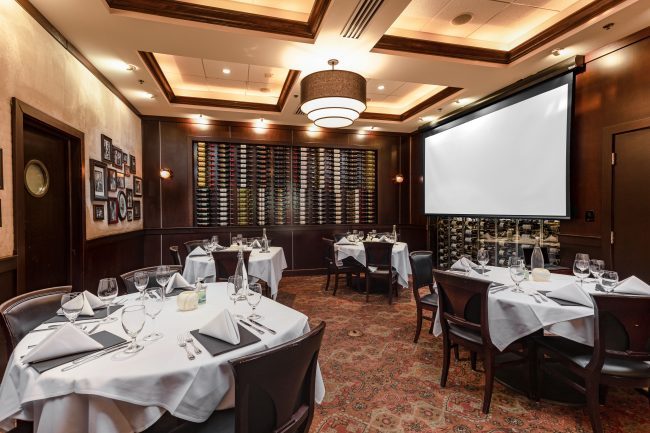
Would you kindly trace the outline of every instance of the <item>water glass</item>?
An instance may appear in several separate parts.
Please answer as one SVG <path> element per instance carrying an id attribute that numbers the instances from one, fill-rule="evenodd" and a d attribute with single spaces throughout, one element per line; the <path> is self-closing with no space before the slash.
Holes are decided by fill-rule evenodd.
<path id="1" fill-rule="evenodd" d="M 482 266 L 482 274 L 485 274 L 485 267 L 486 265 L 489 261 L 489 251 L 483 248 L 481 248 L 477 253 L 477 259 L 478 263 Z"/>
<path id="2" fill-rule="evenodd" d="M 364 239 L 364 233 L 363 231 L 359 231 L 358 234 L 360 242 L 361 241 L 365 240 Z"/>
<path id="3" fill-rule="evenodd" d="M 219 237 L 216 235 L 214 235 L 211 237 L 211 241 L 213 250 L 217 250 L 216 249 L 219 245 Z"/>
<path id="4" fill-rule="evenodd" d="M 157 267 L 156 272 L 156 280 L 160 286 L 161 287 L 165 289 L 168 282 L 171 277 L 171 271 L 169 266 L 167 265 L 162 265 Z"/>
<path id="5" fill-rule="evenodd" d="M 211 239 L 204 239 L 201 241 L 203 249 L 205 250 L 208 256 L 208 261 L 211 261 L 212 259 L 212 254 L 211 256 L 212 248 L 212 244 L 210 240 Z"/>
<path id="6" fill-rule="evenodd" d="M 589 260 L 578 259 L 574 261 L 573 270 L 574 275 L 580 280 L 580 284 L 582 287 L 584 278 L 588 277 L 590 273 L 590 267 Z"/>
<path id="7" fill-rule="evenodd" d="M 248 317 L 249 319 L 256 320 L 260 319 L 262 317 L 254 312 L 261 300 L 262 294 L 262 289 L 260 283 L 251 283 L 248 288 L 247 297 L 247 301 L 252 310 L 251 314 Z"/>
<path id="8" fill-rule="evenodd" d="M 117 282 L 115 278 L 106 278 L 100 280 L 98 286 L 97 295 L 103 302 L 107 303 L 107 308 L 106 317 L 103 322 L 112 322 L 118 319 L 114 317 L 109 317 L 111 313 L 110 309 L 114 300 L 118 294 L 118 287 Z"/>
<path id="9" fill-rule="evenodd" d="M 590 258 L 588 254 L 584 253 L 577 253 L 575 257 L 575 260 L 586 260 L 588 263 L 590 259 Z"/>
<path id="10" fill-rule="evenodd" d="M 229 298 L 233 303 L 233 307 L 236 308 L 236 303 L 239 299 L 239 291 L 242 285 L 242 278 L 239 276 L 229 276 L 226 285 L 227 293 Z M 236 319 L 237 318 L 242 320 L 243 316 L 239 314 L 235 314 Z"/>
<path id="11" fill-rule="evenodd" d="M 69 321 L 74 325 L 77 318 L 81 312 L 83 308 L 85 299 L 81 292 L 73 292 L 75 293 L 64 294 L 61 299 L 61 307 L 64 314 Z"/>
<path id="12" fill-rule="evenodd" d="M 618 285 L 619 279 L 617 272 L 613 271 L 609 271 L 605 270 L 602 274 L 601 279 L 601 284 L 604 290 L 609 293 L 613 292 L 616 286 Z"/>
<path id="13" fill-rule="evenodd" d="M 599 282 L 603 272 L 605 271 L 605 264 L 603 260 L 592 259 L 591 261 L 590 259 L 590 271 L 592 276 Z"/>
<path id="14" fill-rule="evenodd" d="M 150 277 L 148 272 L 139 271 L 134 274 L 133 282 L 136 288 L 140 293 L 140 300 L 144 299 L 143 298 L 143 293 L 144 289 L 148 286 Z"/>
<path id="15" fill-rule="evenodd" d="M 146 315 L 152 319 L 152 332 L 143 338 L 146 341 L 154 341 L 160 339 L 163 335 L 159 332 L 156 331 L 155 320 L 158 314 L 162 311 L 164 304 L 163 289 L 159 287 L 153 287 L 145 290 L 143 301 Z"/>
<path id="16" fill-rule="evenodd" d="M 524 260 L 518 257 L 511 257 L 509 260 L 509 269 L 511 278 L 515 283 L 516 287 L 512 291 L 516 293 L 525 293 L 520 287 L 520 283 L 525 279 L 525 274 L 526 270 L 525 267 Z"/>
<path id="17" fill-rule="evenodd" d="M 237 234 L 236 237 L 236 241 L 237 243 L 241 248 L 242 244 L 243 239 L 242 234 Z"/>
<path id="18" fill-rule="evenodd" d="M 145 305 L 140 304 L 123 307 L 121 315 L 121 323 L 124 330 L 132 339 L 131 342 L 125 350 L 125 353 L 136 353 L 143 349 L 143 346 L 137 344 L 137 337 L 144 327 L 145 321 Z"/>

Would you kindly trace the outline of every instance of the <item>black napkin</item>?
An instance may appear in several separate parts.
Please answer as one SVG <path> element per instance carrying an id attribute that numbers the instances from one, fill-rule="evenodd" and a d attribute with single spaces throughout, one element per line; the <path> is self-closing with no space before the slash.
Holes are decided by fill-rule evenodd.
<path id="1" fill-rule="evenodd" d="M 576 306 L 585 307 L 585 305 L 562 299 L 559 299 L 551 296 L 547 296 L 547 293 L 551 292 L 549 291 L 543 291 L 539 290 L 538 292 L 546 296 L 558 304 L 562 306 Z"/>
<path id="2" fill-rule="evenodd" d="M 200 344 L 213 356 L 216 356 L 243 347 L 262 341 L 238 323 L 240 338 L 240 344 L 234 345 L 219 339 L 199 333 L 199 329 L 191 331 L 191 333 Z"/>
<path id="3" fill-rule="evenodd" d="M 82 323 L 86 320 L 103 319 L 107 317 L 107 307 L 101 307 L 94 310 L 94 316 L 79 316 L 75 322 L 76 323 Z M 67 316 L 63 315 L 57 315 L 43 322 L 47 324 L 51 323 L 68 322 Z M 111 306 L 111 314 L 124 306 L 120 304 L 116 304 Z"/>
<path id="4" fill-rule="evenodd" d="M 88 355 L 124 342 L 127 341 L 107 331 L 100 331 L 89 336 L 102 345 L 103 349 L 101 349 L 73 354 L 57 358 L 35 362 L 30 364 L 38 373 L 42 373 L 51 369 Z"/>

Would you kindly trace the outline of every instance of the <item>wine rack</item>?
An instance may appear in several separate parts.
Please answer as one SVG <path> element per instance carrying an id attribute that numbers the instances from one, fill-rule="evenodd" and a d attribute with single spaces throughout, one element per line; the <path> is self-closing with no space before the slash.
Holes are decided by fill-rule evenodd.
<path id="1" fill-rule="evenodd" d="M 194 142 L 194 197 L 195 225 L 200 226 L 222 226 L 302 224 L 376 224 L 376 150 L 334 149 L 314 147 L 274 146 L 227 143 Z"/>
<path id="2" fill-rule="evenodd" d="M 522 247 L 527 245 L 534 246 L 536 237 L 540 237 L 540 244 L 548 248 L 550 264 L 558 265 L 560 249 L 559 236 L 560 224 L 558 220 L 483 218 L 438 217 L 436 223 L 436 236 L 437 266 L 442 269 L 448 269 L 463 255 L 469 255 L 476 263 L 476 253 L 481 248 L 488 250 L 490 258 L 489 265 L 498 266 L 507 266 L 509 257 L 513 255 L 523 256 Z"/>

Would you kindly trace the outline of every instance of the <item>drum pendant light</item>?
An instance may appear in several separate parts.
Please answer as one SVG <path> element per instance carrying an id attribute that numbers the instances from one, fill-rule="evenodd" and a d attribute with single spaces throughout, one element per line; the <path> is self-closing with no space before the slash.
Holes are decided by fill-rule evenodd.
<path id="1" fill-rule="evenodd" d="M 330 59 L 328 63 L 332 69 L 313 73 L 305 77 L 301 83 L 301 109 L 316 126 L 327 128 L 340 128 L 350 126 L 366 108 L 366 81 L 364 77 L 354 72 L 333 69 L 339 62 L 335 59 Z"/>

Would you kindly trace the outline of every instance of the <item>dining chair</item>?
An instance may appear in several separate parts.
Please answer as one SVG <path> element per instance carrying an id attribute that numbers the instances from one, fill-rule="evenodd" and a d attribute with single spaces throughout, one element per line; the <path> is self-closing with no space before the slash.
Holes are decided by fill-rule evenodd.
<path id="1" fill-rule="evenodd" d="M 178 265 L 183 266 L 183 264 L 180 253 L 179 252 L 178 246 L 170 246 L 169 249 L 170 254 L 172 258 L 174 265 Z"/>
<path id="2" fill-rule="evenodd" d="M 204 423 L 196 423 L 186 422 L 181 426 L 170 431 L 175 433 L 307 433 L 312 423 L 315 406 L 315 389 L 318 357 L 326 325 L 322 321 L 316 328 L 300 337 L 278 346 L 229 361 L 233 370 L 235 381 L 235 407 L 229 410 L 217 411 Z"/>
<path id="3" fill-rule="evenodd" d="M 389 304 L 392 304 L 393 293 L 397 294 L 397 274 L 393 272 L 391 261 L 393 244 L 386 242 L 363 242 L 366 259 L 365 273 L 366 287 L 366 302 L 369 302 L 369 295 L 370 281 L 374 279 L 384 280 L 388 286 L 388 290 Z"/>
<path id="4" fill-rule="evenodd" d="M 438 307 L 437 294 L 434 289 L 433 270 L 433 255 L 431 251 L 412 251 L 409 256 L 412 272 L 412 288 L 417 310 L 417 325 L 414 339 L 414 343 L 418 342 L 423 320 L 429 321 L 433 325 Z M 420 295 L 420 288 L 427 286 L 429 291 L 424 295 Z M 427 311 L 431 312 L 431 317 L 423 315 L 423 311 Z"/>
<path id="5" fill-rule="evenodd" d="M 156 274 L 157 266 L 150 266 L 152 267 L 147 267 L 130 271 L 124 274 L 120 275 L 120 281 L 122 282 L 120 291 L 123 293 L 137 293 L 138 291 L 133 280 L 136 272 L 147 272 L 149 275 L 149 280 L 147 288 L 152 287 L 159 287 L 159 285 L 155 278 Z M 172 274 L 176 272 L 182 273 L 182 266 L 176 265 L 169 265 L 170 270 Z"/>
<path id="6" fill-rule="evenodd" d="M 333 236 L 334 242 L 337 242 L 341 240 L 342 239 L 347 236 L 347 233 L 333 233 Z"/>
<path id="7" fill-rule="evenodd" d="M 185 247 L 187 252 L 187 254 L 189 254 L 196 248 L 203 245 L 203 240 L 192 240 L 190 241 L 184 242 Z"/>
<path id="8" fill-rule="evenodd" d="M 358 262 L 356 260 L 344 262 L 341 265 L 337 265 L 335 246 L 334 240 L 323 237 L 322 239 L 324 250 L 324 261 L 327 268 L 327 279 L 325 287 L 326 292 L 329 288 L 330 281 L 332 273 L 334 276 L 334 285 L 333 296 L 335 296 L 338 288 L 339 280 L 339 276 L 343 274 L 346 276 L 346 285 L 350 286 L 351 276 L 354 275 L 356 276 L 357 285 L 360 279 L 360 275 L 364 270 L 363 266 Z"/>
<path id="9" fill-rule="evenodd" d="M 215 281 L 227 281 L 229 276 L 235 275 L 238 259 L 238 250 L 222 250 L 220 251 L 214 251 L 212 254 L 214 260 L 216 273 L 215 277 Z M 249 259 L 252 251 L 243 251 L 244 264 L 247 270 L 249 269 Z M 252 280 L 249 274 L 249 282 Z"/>
<path id="10" fill-rule="evenodd" d="M 496 356 L 500 351 L 492 344 L 489 330 L 487 299 L 491 282 L 438 270 L 433 270 L 434 276 L 438 290 L 438 305 L 443 338 L 443 363 L 440 384 L 441 388 L 446 386 L 450 363 L 450 356 L 452 347 L 462 346 L 470 350 L 473 354 L 482 354 L 485 377 L 485 383 L 482 412 L 488 414 L 491 401 L 495 370 L 501 366 L 529 362 L 528 375 L 529 388 L 532 396 L 535 376 L 533 354 L 526 340 L 518 340 L 503 351 L 514 353 L 514 359 L 497 363 Z M 475 355 L 473 355 L 472 364 L 475 364 Z"/>
<path id="11" fill-rule="evenodd" d="M 13 298 L 7 300 L 0 305 L 0 314 L 2 318 L 2 325 L 7 351 L 7 355 L 11 353 L 18 342 L 26 335 L 46 320 L 54 316 L 61 305 L 61 296 L 71 292 L 73 286 L 67 285 L 37 290 L 22 294 Z"/>
<path id="12" fill-rule="evenodd" d="M 559 336 L 538 337 L 534 339 L 540 366 L 538 377 L 538 391 L 543 387 L 542 371 L 563 381 L 586 396 L 586 407 L 594 433 L 602 433 L 603 429 L 599 412 L 599 403 L 605 403 L 605 398 L 608 387 L 624 387 L 643 388 L 650 387 L 650 352 L 650 322 L 648 318 L 650 311 L 650 296 L 637 296 L 595 293 L 590 295 L 594 302 L 594 346 L 590 347 Z M 555 362 L 560 362 L 568 371 L 572 377 L 549 367 Z M 575 377 L 580 378 L 582 383 L 576 383 Z"/>

